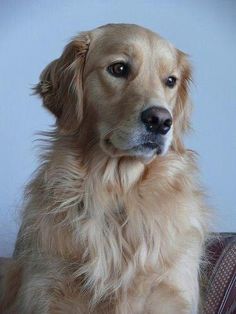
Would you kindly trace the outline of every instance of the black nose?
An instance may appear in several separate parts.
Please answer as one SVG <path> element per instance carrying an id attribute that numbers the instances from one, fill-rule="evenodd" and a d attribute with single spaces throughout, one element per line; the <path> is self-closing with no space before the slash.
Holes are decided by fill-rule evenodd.
<path id="1" fill-rule="evenodd" d="M 171 115 L 167 109 L 160 107 L 150 107 L 141 113 L 141 119 L 142 121 L 145 125 L 147 130 L 154 133 L 158 133 L 164 135 L 170 130 L 172 123 L 172 119 Z"/>

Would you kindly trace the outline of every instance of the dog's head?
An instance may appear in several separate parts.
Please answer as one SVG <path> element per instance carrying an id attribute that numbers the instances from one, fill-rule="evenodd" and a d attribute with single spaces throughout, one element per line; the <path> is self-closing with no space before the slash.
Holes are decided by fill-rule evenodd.
<path id="1" fill-rule="evenodd" d="M 48 65 L 41 75 L 41 81 L 36 87 L 36 92 L 42 96 L 44 105 L 57 117 L 58 127 L 65 132 L 74 132 L 78 130 L 84 130 L 76 134 L 87 134 L 87 144 L 98 142 L 104 153 L 113 156 L 135 156 L 150 159 L 156 154 L 165 154 L 171 145 L 175 150 L 182 150 L 181 135 L 188 128 L 190 107 L 188 92 L 188 86 L 191 76 L 191 70 L 186 55 L 158 35 L 146 29 L 135 25 L 119 24 L 110 24 L 80 35 L 73 40 L 65 49 L 61 57 Z"/>

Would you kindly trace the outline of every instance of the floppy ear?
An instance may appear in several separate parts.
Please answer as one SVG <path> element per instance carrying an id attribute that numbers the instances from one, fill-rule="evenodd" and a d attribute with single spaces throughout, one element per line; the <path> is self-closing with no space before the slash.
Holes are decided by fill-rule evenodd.
<path id="1" fill-rule="evenodd" d="M 65 48 L 60 58 L 53 61 L 44 69 L 40 76 L 40 81 L 34 88 L 36 94 L 38 94 L 42 97 L 44 106 L 56 116 L 59 127 L 66 131 L 74 131 L 78 128 L 83 116 L 83 84 L 82 80 L 85 61 L 89 45 L 89 37 L 87 33 L 83 33 L 71 41 Z"/>
<path id="2" fill-rule="evenodd" d="M 189 90 L 189 85 L 192 79 L 192 70 L 186 54 L 178 50 L 179 65 L 181 70 L 180 86 L 179 86 L 177 98 L 175 106 L 173 113 L 174 126 L 174 130 L 173 147 L 176 151 L 181 152 L 185 149 L 182 141 L 183 134 L 187 132 L 190 128 L 190 117 L 192 109 L 192 104 L 190 99 Z"/>

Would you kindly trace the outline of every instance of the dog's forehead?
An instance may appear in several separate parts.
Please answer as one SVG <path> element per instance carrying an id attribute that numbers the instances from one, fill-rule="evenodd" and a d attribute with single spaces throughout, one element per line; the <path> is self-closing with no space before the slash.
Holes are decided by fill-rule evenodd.
<path id="1" fill-rule="evenodd" d="M 154 53 L 158 57 L 164 57 L 168 59 L 172 59 L 176 54 L 176 50 L 172 44 L 163 38 L 158 34 L 137 25 L 127 24 L 111 24 L 98 28 L 91 32 L 91 40 L 89 52 L 89 55 L 103 55 L 123 53 L 132 54 L 136 54 L 137 52 L 144 53 Z"/>

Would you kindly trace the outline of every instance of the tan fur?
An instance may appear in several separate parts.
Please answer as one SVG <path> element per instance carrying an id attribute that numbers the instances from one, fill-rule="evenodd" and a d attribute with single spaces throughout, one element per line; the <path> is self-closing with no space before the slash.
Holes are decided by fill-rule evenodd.
<path id="1" fill-rule="evenodd" d="M 190 106 L 188 91 L 188 84 L 191 77 L 191 70 L 185 54 L 177 50 L 169 43 L 149 30 L 133 25 L 106 25 L 77 37 L 66 47 L 60 58 L 52 62 L 43 72 L 35 91 L 42 96 L 44 105 L 58 118 L 55 130 L 47 135 L 42 157 L 42 164 L 27 188 L 21 228 L 18 236 L 14 257 L 14 267 L 10 268 L 5 281 L 5 299 L 2 303 L 1 313 L 77 313 L 156 314 L 177 313 L 198 313 L 198 274 L 203 245 L 207 232 L 208 211 L 204 204 L 204 198 L 196 178 L 197 172 L 194 153 L 185 149 L 181 136 L 189 127 Z M 169 109 L 172 113 L 174 120 L 172 145 L 164 156 L 155 156 L 149 160 L 127 155 L 114 148 L 105 147 L 100 135 L 115 137 L 120 130 L 127 130 L 130 122 L 153 99 Z M 132 58 L 135 69 L 129 82 L 110 78 L 103 68 L 124 52 Z M 163 78 L 173 72 L 179 77 L 177 89 L 169 90 L 163 87 Z M 15 292 L 7 294 L 14 280 L 21 280 Z"/>

